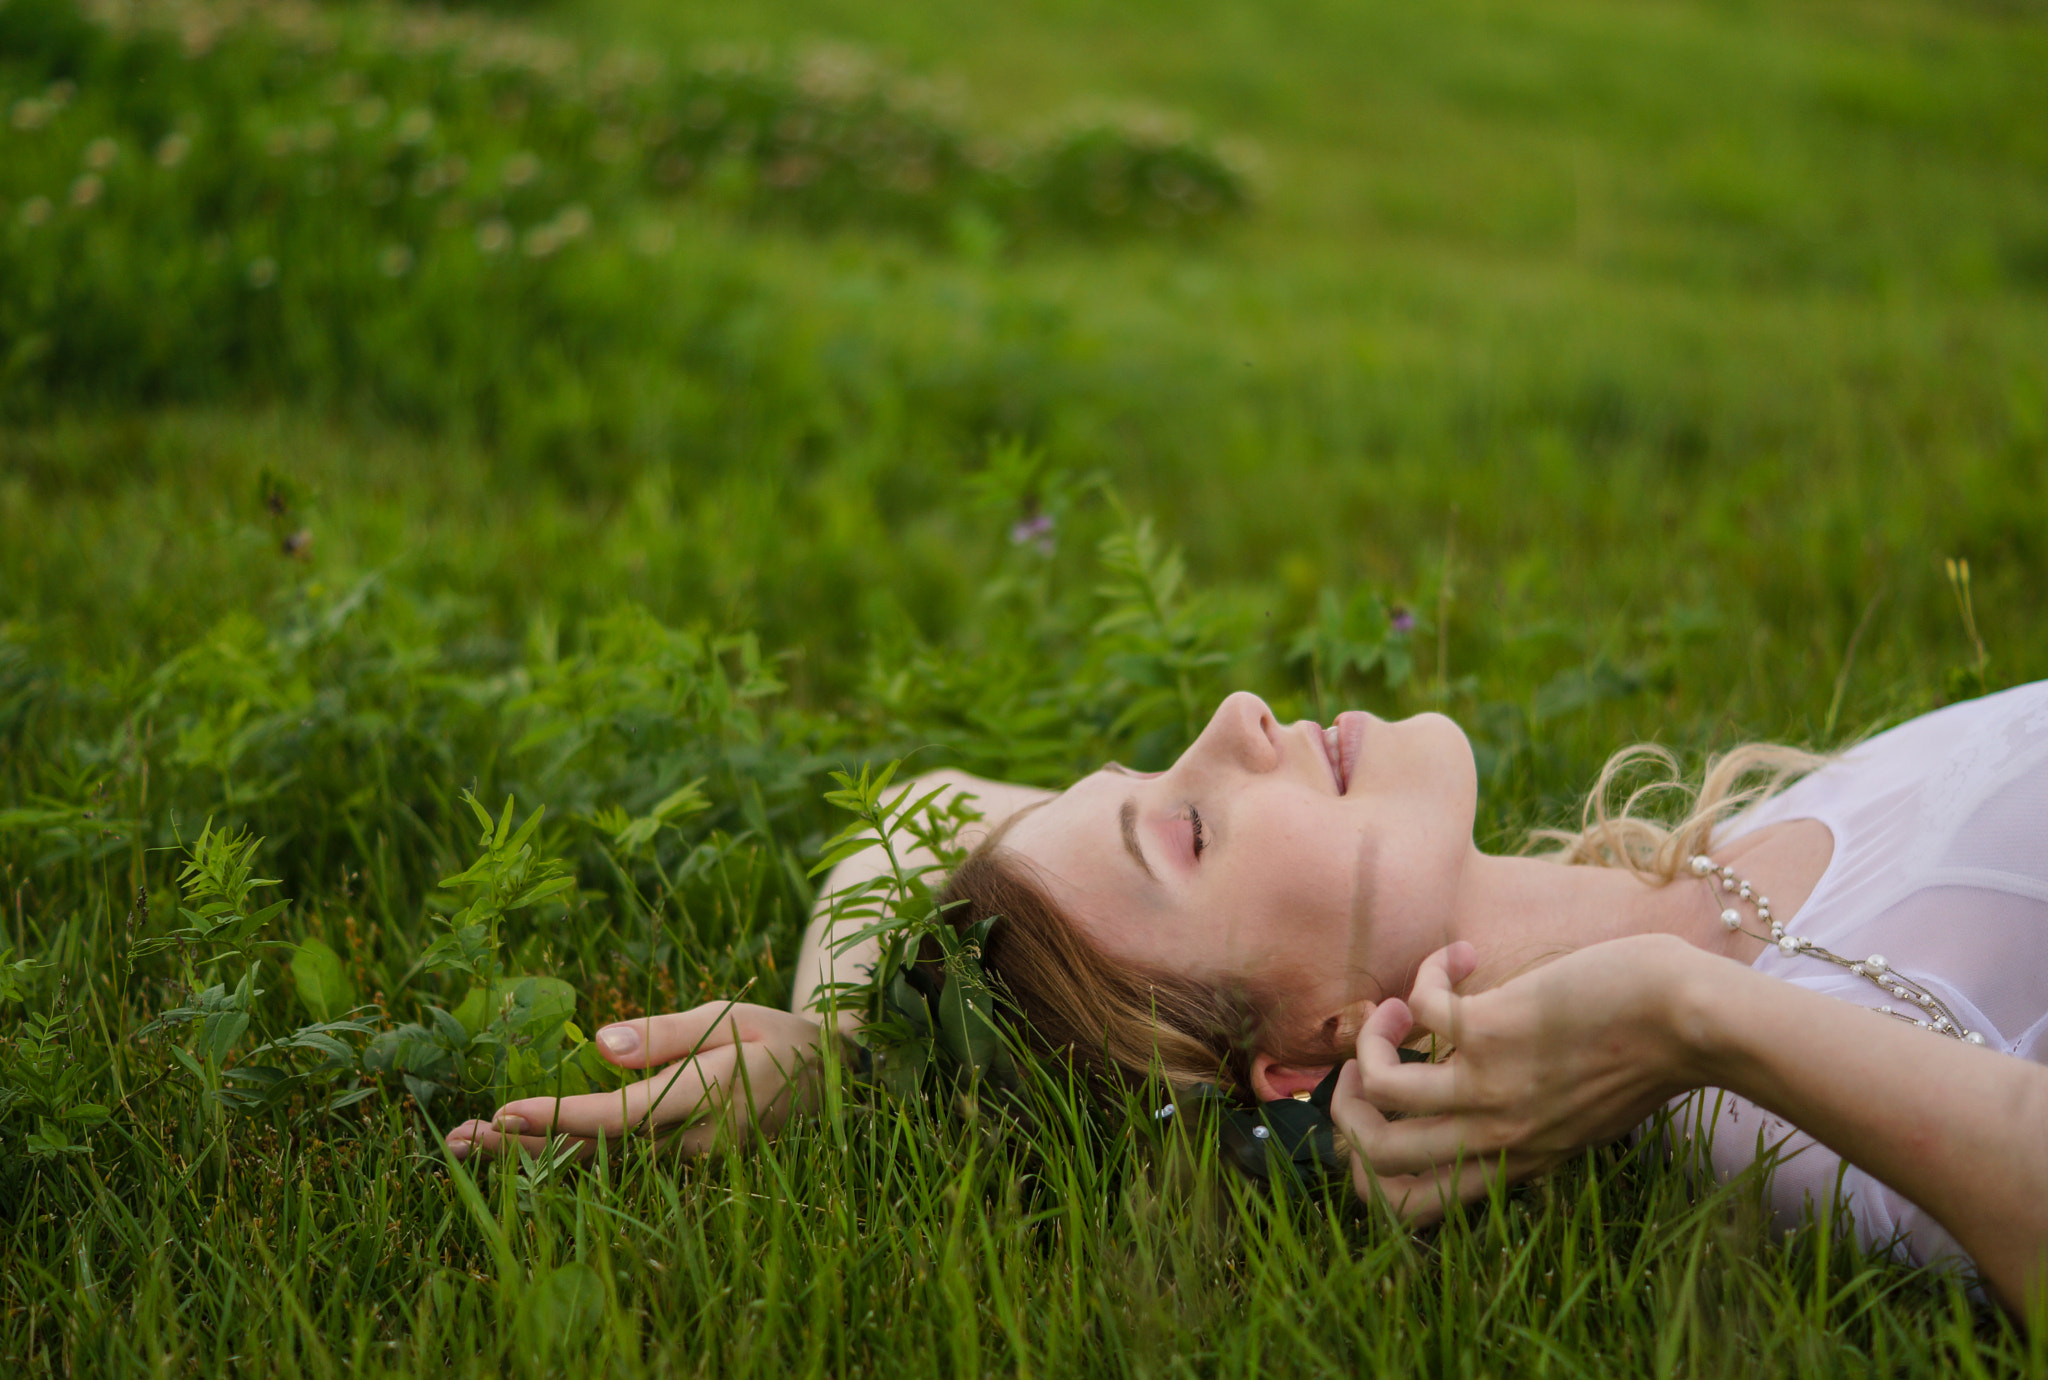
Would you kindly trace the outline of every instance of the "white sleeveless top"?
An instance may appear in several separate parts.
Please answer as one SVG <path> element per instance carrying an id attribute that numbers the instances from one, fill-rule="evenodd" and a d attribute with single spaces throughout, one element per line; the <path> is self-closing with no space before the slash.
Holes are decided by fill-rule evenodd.
<path id="1" fill-rule="evenodd" d="M 1724 826 L 1716 846 L 1778 821 L 1815 818 L 1831 830 L 1835 847 L 1825 872 L 1786 930 L 1847 957 L 1881 954 L 1891 966 L 1944 1001 L 1966 1028 L 1983 1033 L 1988 1049 L 2048 1064 L 2048 681 L 1938 710 L 1872 738 Z M 1709 1117 L 1714 1171 L 1724 1182 L 1754 1162 L 1763 1147 L 1780 1146 L 1769 1202 L 1780 1228 L 1796 1224 L 1803 1206 L 1825 1210 L 1839 1182 L 1860 1239 L 1874 1248 L 1892 1243 L 1915 1264 L 1966 1255 L 1949 1234 L 1916 1204 L 1753 1103 L 1710 1089 L 1678 1103 L 1682 1118 Z M 1754 961 L 1756 971 L 1868 1008 L 1897 1002 L 1866 979 L 1813 957 L 1787 955 L 1773 945 Z M 1911 1090 L 1883 1090 L 1910 1115 Z"/>

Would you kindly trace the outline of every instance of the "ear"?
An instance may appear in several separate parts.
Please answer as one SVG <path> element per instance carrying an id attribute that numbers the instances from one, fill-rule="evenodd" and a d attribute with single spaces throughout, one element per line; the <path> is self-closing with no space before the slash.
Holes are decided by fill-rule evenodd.
<path id="1" fill-rule="evenodd" d="M 1261 1053 L 1254 1056 L 1250 1071 L 1253 1090 L 1261 1101 L 1285 1100 L 1312 1092 L 1329 1074 L 1333 1065 L 1305 1066 L 1282 1064 L 1269 1055 Z"/>

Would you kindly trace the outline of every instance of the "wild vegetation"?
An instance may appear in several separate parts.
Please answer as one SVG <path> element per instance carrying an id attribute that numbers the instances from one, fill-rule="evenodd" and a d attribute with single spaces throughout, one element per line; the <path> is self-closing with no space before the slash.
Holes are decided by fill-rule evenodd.
<path id="1" fill-rule="evenodd" d="M 1717 1187 L 1645 1143 L 1613 1148 L 1418 1235 L 1332 1195 L 1262 1194 L 1193 1164 L 1145 1116 L 1083 1116 L 1054 1069 L 1028 1080 L 1029 1131 L 993 1109 L 845 1086 L 807 1127 L 692 1164 L 631 1142 L 588 1171 L 554 1160 L 472 1171 L 442 1156 L 437 1129 L 522 1089 L 607 1079 L 583 1039 L 600 1022 L 729 996 L 780 1003 L 822 852 L 847 821 L 831 774 L 898 761 L 1054 784 L 1107 758 L 1163 764 L 1231 687 L 1259 689 L 1285 714 L 1446 709 L 1473 735 L 1490 846 L 1567 817 L 1609 749 L 1652 737 L 1690 756 L 1752 736 L 1832 746 L 1940 703 L 2048 674 L 2048 130 L 2035 113 L 2048 29 L 2029 6 L 1615 4 L 952 6 L 552 4 L 449 13 L 384 6 L 0 0 L 0 1356 L 25 1372 L 1392 1373 L 2048 1372 L 2043 1341 L 1942 1276 L 1908 1271 L 1812 1227 L 1774 1239 L 1748 1180 Z"/>

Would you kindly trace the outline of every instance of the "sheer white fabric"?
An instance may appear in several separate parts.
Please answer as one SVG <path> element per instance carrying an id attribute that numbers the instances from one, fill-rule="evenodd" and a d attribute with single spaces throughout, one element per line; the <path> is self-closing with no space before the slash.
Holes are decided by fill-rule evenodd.
<path id="1" fill-rule="evenodd" d="M 1787 929 L 1844 956 L 1877 955 L 1943 1000 L 1967 1028 L 1982 1032 L 1990 1049 L 2048 1064 L 2048 681 L 1944 708 L 1874 737 L 1725 826 L 1716 845 L 1780 820 L 1815 819 L 1829 827 L 1835 844 L 1828 868 Z M 1876 1247 L 1897 1239 L 1902 1253 L 1917 1264 L 1966 1255 L 1945 1230 L 1913 1202 L 1750 1102 L 1711 1090 L 1681 1109 L 1681 1119 L 1702 1118 L 1711 1129 L 1714 1172 L 1725 1181 L 1754 1162 L 1763 1146 L 1782 1146 L 1769 1200 L 1779 1226 L 1795 1225 L 1806 1203 L 1825 1209 L 1840 1177 L 1846 1208 L 1862 1241 Z M 1753 966 L 1772 977 L 1866 1007 L 1899 1004 L 1870 982 L 1831 964 L 1769 947 Z M 1910 1090 L 1881 1090 L 1910 1115 Z"/>

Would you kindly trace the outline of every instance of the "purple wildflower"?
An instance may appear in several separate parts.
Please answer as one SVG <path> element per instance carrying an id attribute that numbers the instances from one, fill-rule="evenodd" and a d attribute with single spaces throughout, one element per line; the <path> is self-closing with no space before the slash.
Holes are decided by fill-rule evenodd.
<path id="1" fill-rule="evenodd" d="M 1411 632 L 1417 623 L 1414 613 L 1406 607 L 1398 605 L 1391 611 L 1390 626 L 1394 632 L 1404 634 Z"/>
<path id="2" fill-rule="evenodd" d="M 1015 523 L 1010 530 L 1009 537 L 1013 545 L 1032 544 L 1041 554 L 1051 555 L 1055 548 L 1054 528 L 1056 523 L 1050 513 L 1041 513 Z"/>

